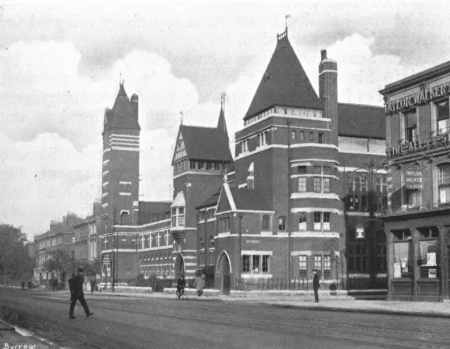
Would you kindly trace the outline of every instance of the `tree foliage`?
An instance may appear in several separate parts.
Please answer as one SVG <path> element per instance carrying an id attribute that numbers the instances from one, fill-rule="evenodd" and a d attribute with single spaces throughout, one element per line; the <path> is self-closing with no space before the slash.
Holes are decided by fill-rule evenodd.
<path id="1" fill-rule="evenodd" d="M 46 271 L 51 272 L 55 272 L 60 274 L 61 276 L 70 273 L 74 272 L 75 266 L 73 259 L 71 255 L 68 250 L 62 249 L 57 249 L 59 250 L 52 251 L 49 259 L 45 262 L 43 266 Z"/>
<path id="2" fill-rule="evenodd" d="M 26 239 L 25 234 L 22 233 L 21 229 L 8 224 L 0 224 L 0 272 L 5 281 L 5 279 L 14 280 L 25 280 L 31 278 L 34 262 L 32 258 L 28 255 L 26 246 L 25 245 Z"/>

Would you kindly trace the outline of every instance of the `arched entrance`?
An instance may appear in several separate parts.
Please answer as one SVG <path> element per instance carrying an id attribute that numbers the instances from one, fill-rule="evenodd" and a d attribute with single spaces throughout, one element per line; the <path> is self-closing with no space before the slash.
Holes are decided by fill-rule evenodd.
<path id="1" fill-rule="evenodd" d="M 181 254 L 177 254 L 175 261 L 175 270 L 174 268 L 175 276 L 176 281 L 180 276 L 180 275 L 185 273 L 184 268 L 184 260 Z"/>
<path id="2" fill-rule="evenodd" d="M 231 287 L 231 266 L 229 257 L 227 252 L 223 251 L 220 256 L 217 262 L 217 284 L 221 290 L 225 294 L 229 294 Z"/>

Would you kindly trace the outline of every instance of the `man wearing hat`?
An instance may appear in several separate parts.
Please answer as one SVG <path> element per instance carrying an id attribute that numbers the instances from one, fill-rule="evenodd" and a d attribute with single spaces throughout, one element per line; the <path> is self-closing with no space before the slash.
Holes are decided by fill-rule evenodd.
<path id="1" fill-rule="evenodd" d="M 69 279 L 69 285 L 71 296 L 71 300 L 69 314 L 70 319 L 75 319 L 74 313 L 74 309 L 76 301 L 78 300 L 82 306 L 86 314 L 86 318 L 93 315 L 93 313 L 91 313 L 84 297 L 83 286 L 84 281 L 83 270 L 82 268 L 78 268 L 76 275 L 72 275 L 71 279 Z"/>

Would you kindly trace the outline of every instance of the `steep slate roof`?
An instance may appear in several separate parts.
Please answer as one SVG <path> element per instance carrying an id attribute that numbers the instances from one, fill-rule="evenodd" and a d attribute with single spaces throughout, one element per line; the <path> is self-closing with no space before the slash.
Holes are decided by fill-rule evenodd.
<path id="1" fill-rule="evenodd" d="M 121 83 L 112 109 L 106 109 L 105 113 L 105 117 L 107 121 L 106 127 L 116 129 L 140 129 L 138 122 L 137 107 L 136 109 L 135 103 L 131 102 L 126 93 L 123 83 Z M 137 98 L 137 96 L 133 95 L 132 98 Z"/>
<path id="2" fill-rule="evenodd" d="M 198 206 L 195 208 L 199 209 L 207 207 L 215 206 L 216 205 L 219 198 L 220 192 L 221 191 L 218 191 L 203 202 Z"/>
<path id="3" fill-rule="evenodd" d="M 279 35 L 275 50 L 258 87 L 248 110 L 243 120 L 245 120 L 275 105 L 291 107 L 322 109 L 322 105 L 291 45 L 286 34 Z"/>
<path id="4" fill-rule="evenodd" d="M 225 162 L 232 161 L 232 157 L 230 152 L 227 135 L 221 130 L 216 128 L 192 126 L 180 125 L 180 131 L 182 135 L 188 158 L 191 159 L 215 161 L 223 161 Z"/>
<path id="5" fill-rule="evenodd" d="M 374 138 L 381 139 L 385 139 L 385 117 L 384 108 L 375 106 L 343 103 L 338 103 L 338 115 L 339 119 L 338 126 L 338 130 L 339 136 L 360 137 Z"/>
<path id="6" fill-rule="evenodd" d="M 273 209 L 267 200 L 261 195 L 260 191 L 245 189 L 247 188 L 238 188 L 230 188 L 233 197 L 236 205 L 237 210 L 260 210 L 269 211 Z"/>
<path id="7" fill-rule="evenodd" d="M 170 209 L 171 201 L 139 201 L 139 206 L 138 223 L 139 225 L 161 220 L 163 219 L 170 218 Z"/>

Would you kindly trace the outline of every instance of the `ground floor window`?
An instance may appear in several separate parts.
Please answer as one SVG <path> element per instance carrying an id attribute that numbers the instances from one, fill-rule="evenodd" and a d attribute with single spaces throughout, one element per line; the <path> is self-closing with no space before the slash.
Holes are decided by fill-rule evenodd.
<path id="1" fill-rule="evenodd" d="M 254 274 L 267 273 L 269 272 L 270 259 L 270 255 L 261 254 L 252 254 L 254 255 L 247 254 L 243 254 L 242 257 L 242 273 L 250 273 Z"/>

